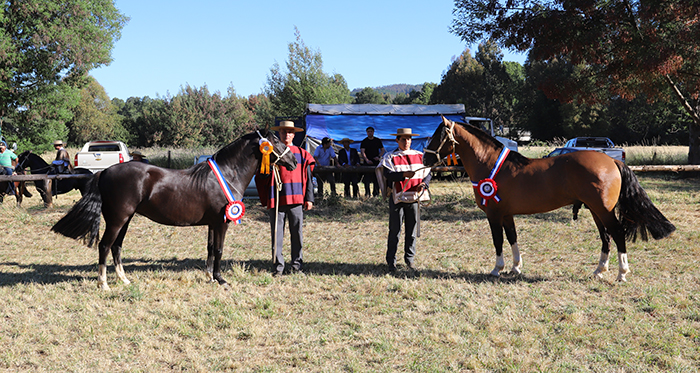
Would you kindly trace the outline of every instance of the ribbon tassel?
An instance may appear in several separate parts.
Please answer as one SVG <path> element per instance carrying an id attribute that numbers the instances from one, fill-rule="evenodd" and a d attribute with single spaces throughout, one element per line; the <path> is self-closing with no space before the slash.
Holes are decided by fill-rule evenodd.
<path id="1" fill-rule="evenodd" d="M 261 164 L 260 173 L 266 175 L 270 173 L 270 155 L 273 151 L 273 148 L 269 141 L 264 141 L 261 138 L 259 150 L 262 154 L 262 160 Z"/>

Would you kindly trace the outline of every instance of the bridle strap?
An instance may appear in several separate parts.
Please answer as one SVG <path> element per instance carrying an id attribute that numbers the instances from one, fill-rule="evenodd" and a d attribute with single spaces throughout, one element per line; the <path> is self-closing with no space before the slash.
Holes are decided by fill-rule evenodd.
<path id="1" fill-rule="evenodd" d="M 276 165 L 279 160 L 290 151 L 290 148 L 285 146 L 285 150 L 280 154 L 278 154 L 275 150 L 273 146 L 272 148 L 272 152 L 276 157 L 275 161 L 271 164 Z M 260 138 L 260 142 L 266 141 L 271 143 L 272 144 L 269 140 L 260 133 L 259 130 L 255 130 Z"/>
<path id="2" fill-rule="evenodd" d="M 432 150 L 424 147 L 424 153 L 434 154 L 437 157 L 438 161 L 433 167 L 437 166 L 443 163 L 444 161 L 440 159 L 440 152 L 442 148 L 447 142 L 448 139 L 454 148 L 458 144 L 455 138 L 453 133 L 455 124 L 453 121 L 448 121 L 452 124 L 449 126 L 445 124 L 446 132 L 446 136 L 444 136 L 440 144 L 436 150 Z"/>

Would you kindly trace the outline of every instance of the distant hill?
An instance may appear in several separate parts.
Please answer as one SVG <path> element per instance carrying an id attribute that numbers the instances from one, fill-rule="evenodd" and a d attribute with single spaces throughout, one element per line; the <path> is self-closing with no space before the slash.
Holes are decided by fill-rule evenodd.
<path id="1" fill-rule="evenodd" d="M 394 98 L 398 93 L 408 94 L 412 91 L 420 91 L 424 85 L 422 84 L 413 85 L 409 84 L 394 84 L 385 86 L 377 87 L 371 87 L 376 91 L 382 94 L 387 94 Z M 353 96 L 360 92 L 365 87 L 361 88 L 356 88 L 351 91 L 351 93 Z"/>

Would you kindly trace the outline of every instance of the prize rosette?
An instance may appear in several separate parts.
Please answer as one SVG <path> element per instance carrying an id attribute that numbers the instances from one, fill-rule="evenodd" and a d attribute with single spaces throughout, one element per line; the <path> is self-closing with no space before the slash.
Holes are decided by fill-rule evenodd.
<path id="1" fill-rule="evenodd" d="M 240 201 L 231 201 L 227 206 L 225 212 L 226 218 L 239 224 L 241 219 L 245 212 L 245 208 L 244 204 Z"/>
<path id="2" fill-rule="evenodd" d="M 477 186 L 477 189 L 481 197 L 485 200 L 492 199 L 496 195 L 497 191 L 497 184 L 492 178 L 487 178 L 480 181 Z"/>
<path id="3" fill-rule="evenodd" d="M 263 138 L 259 143 L 260 144 L 259 149 L 263 156 L 261 164 L 260 174 L 270 174 L 270 155 L 273 151 L 272 144 L 268 140 Z"/>

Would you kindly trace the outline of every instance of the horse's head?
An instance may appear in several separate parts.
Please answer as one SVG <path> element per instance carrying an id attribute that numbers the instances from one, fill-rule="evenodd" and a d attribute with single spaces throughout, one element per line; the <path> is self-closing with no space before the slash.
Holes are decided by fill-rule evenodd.
<path id="1" fill-rule="evenodd" d="M 277 164 L 286 167 L 290 171 L 294 170 L 297 166 L 297 161 L 295 156 L 290 152 L 288 147 L 274 134 L 270 131 L 266 130 L 259 130 L 258 133 L 261 139 L 260 144 L 266 139 L 272 146 L 272 151 L 270 155 L 270 164 Z"/>
<path id="2" fill-rule="evenodd" d="M 455 123 L 443 116 L 442 118 L 443 122 L 438 127 L 432 136 L 431 140 L 424 150 L 423 164 L 426 166 L 434 166 L 440 163 L 442 159 L 455 150 L 456 141 L 453 134 Z"/>
<path id="3" fill-rule="evenodd" d="M 15 168 L 16 173 L 20 174 L 18 173 L 24 172 L 24 168 L 30 167 L 28 162 L 29 156 L 30 153 L 31 155 L 31 150 L 27 150 L 18 155 L 17 164 Z"/>

